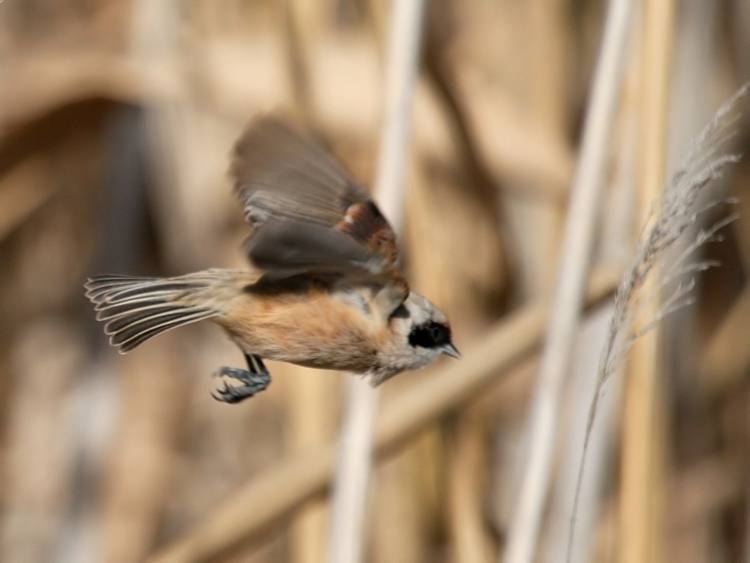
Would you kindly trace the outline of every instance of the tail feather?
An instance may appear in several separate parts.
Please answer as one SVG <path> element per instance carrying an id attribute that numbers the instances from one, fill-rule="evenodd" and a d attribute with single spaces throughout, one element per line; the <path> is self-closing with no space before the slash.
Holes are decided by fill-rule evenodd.
<path id="1" fill-rule="evenodd" d="M 148 278 L 132 278 L 113 281 L 105 280 L 101 282 L 98 277 L 90 280 L 86 286 L 88 290 L 87 295 L 92 301 L 105 308 L 108 303 L 121 303 L 127 300 L 137 300 L 143 297 L 155 298 L 159 296 L 167 296 L 179 292 L 202 289 L 206 287 L 206 283 L 186 282 L 176 282 L 170 279 Z"/>
<path id="2" fill-rule="evenodd" d="M 135 325 L 131 325 L 124 329 L 115 332 L 109 331 L 110 341 L 113 345 L 118 346 L 122 353 L 128 352 L 150 338 L 168 330 L 210 318 L 216 315 L 212 312 L 200 311 L 191 313 L 187 313 L 180 311 L 172 314 L 169 318 L 155 319 L 153 318 Z"/>
<path id="3" fill-rule="evenodd" d="M 110 338 L 110 344 L 118 347 L 121 353 L 130 351 L 146 340 L 168 330 L 217 316 L 219 312 L 209 304 L 210 300 L 200 298 L 201 292 L 211 287 L 211 277 L 191 275 L 176 278 L 148 278 L 114 275 L 105 275 L 92 278 L 85 284 L 87 297 L 94 303 L 98 321 L 106 321 L 105 332 Z"/>

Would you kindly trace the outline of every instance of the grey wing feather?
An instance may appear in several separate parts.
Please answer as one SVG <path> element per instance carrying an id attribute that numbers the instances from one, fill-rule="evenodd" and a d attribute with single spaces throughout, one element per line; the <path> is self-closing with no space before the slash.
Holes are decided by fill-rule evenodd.
<path id="1" fill-rule="evenodd" d="M 381 272 L 387 260 L 338 228 L 352 205 L 369 201 L 369 197 L 334 159 L 318 147 L 303 139 L 284 124 L 273 118 L 264 118 L 251 125 L 236 144 L 231 171 L 235 179 L 235 190 L 244 207 L 245 217 L 254 229 L 244 246 L 249 258 L 255 266 L 269 272 L 286 275 L 310 271 L 340 271 L 363 270 L 373 273 Z"/>
<path id="2" fill-rule="evenodd" d="M 369 200 L 368 195 L 356 185 L 343 168 L 330 156 L 321 149 L 305 140 L 281 122 L 272 118 L 264 118 L 250 126 L 235 146 L 232 173 L 235 179 L 235 189 L 244 206 L 246 217 L 251 224 L 265 220 L 269 214 L 334 226 L 338 222 L 350 204 Z"/>
<path id="3" fill-rule="evenodd" d="M 384 259 L 372 253 L 364 247 L 356 243 L 347 235 L 318 224 L 284 220 L 283 218 L 270 217 L 245 244 L 245 249 L 255 266 L 268 272 L 290 275 L 305 272 L 326 272 L 360 270 L 373 273 L 379 272 L 383 268 Z"/>

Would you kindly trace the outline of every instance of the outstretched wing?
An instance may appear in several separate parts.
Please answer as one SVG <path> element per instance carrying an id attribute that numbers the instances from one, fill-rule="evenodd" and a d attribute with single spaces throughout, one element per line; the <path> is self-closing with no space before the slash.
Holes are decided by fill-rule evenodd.
<path id="1" fill-rule="evenodd" d="M 236 143 L 231 171 L 235 179 L 235 190 L 244 207 L 245 216 L 253 230 L 246 243 L 246 252 L 253 265 L 273 275 L 286 276 L 302 273 L 357 272 L 380 278 L 391 276 L 400 284 L 406 285 L 395 267 L 398 252 L 395 235 L 387 221 L 369 197 L 350 177 L 339 163 L 318 147 L 303 139 L 291 129 L 276 119 L 267 117 L 254 122 Z"/>

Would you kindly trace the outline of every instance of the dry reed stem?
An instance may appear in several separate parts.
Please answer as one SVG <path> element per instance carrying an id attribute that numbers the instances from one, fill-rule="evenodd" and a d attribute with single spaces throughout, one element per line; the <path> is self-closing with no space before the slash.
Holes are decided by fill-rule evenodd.
<path id="1" fill-rule="evenodd" d="M 338 387 L 340 375 L 336 372 L 312 373 L 312 369 L 289 365 L 289 383 L 286 389 L 285 404 L 289 412 L 289 451 L 298 452 L 325 445 L 330 442 L 333 435 L 338 409 L 332 408 L 339 400 Z M 293 563 L 320 563 L 326 558 L 330 516 L 329 504 L 325 498 L 311 500 L 296 516 L 291 527 L 291 535 L 290 558 Z"/>
<path id="2" fill-rule="evenodd" d="M 461 173 L 450 181 L 429 173 L 426 159 L 416 158 L 411 177 L 412 188 L 407 195 L 407 220 L 409 236 L 405 253 L 410 256 L 410 282 L 415 291 L 428 296 L 444 310 L 448 312 L 459 349 L 479 336 L 491 321 L 487 303 L 498 303 L 498 296 L 507 281 L 507 271 L 502 263 L 502 246 L 498 236 L 495 210 L 479 200 L 476 192 L 463 189 L 463 180 L 469 175 Z M 423 440 L 409 448 L 410 456 L 403 456 L 421 469 L 408 474 L 411 480 L 398 498 L 383 499 L 383 476 L 378 476 L 378 502 L 389 511 L 381 514 L 375 528 L 386 527 L 395 528 L 393 516 L 401 521 L 398 525 L 424 544 L 428 534 L 434 535 L 441 519 L 433 503 L 423 492 L 429 476 L 440 474 L 448 490 L 443 498 L 439 484 L 433 484 L 434 492 L 438 492 L 437 502 L 447 502 L 460 509 L 446 508 L 445 515 L 451 544 L 450 551 L 457 554 L 470 554 L 482 551 L 493 544 L 489 528 L 485 525 L 484 512 L 487 489 L 479 484 L 487 481 L 488 464 L 470 464 L 459 450 L 466 440 L 481 449 L 488 449 L 490 441 L 486 427 L 479 424 L 461 424 L 468 413 L 463 409 L 448 424 L 462 435 L 451 442 L 457 445 L 451 448 L 442 437 L 431 441 L 433 448 L 419 447 Z M 390 550 L 392 556 L 380 558 L 382 562 L 423 560 L 427 545 L 414 549 L 402 530 L 398 542 L 388 549 L 376 544 L 375 556 Z M 412 515 L 419 524 L 407 523 L 401 513 Z M 429 431 L 434 435 L 444 434 L 445 428 L 436 427 Z M 420 500 L 419 513 L 410 506 Z M 391 385 L 409 383 L 406 378 Z M 387 392 L 397 392 L 396 388 L 390 385 Z M 457 493 L 463 500 L 454 503 Z M 413 379 L 424 375 L 414 374 Z"/>
<path id="3" fill-rule="evenodd" d="M 419 54 L 424 4 L 423 0 L 407 0 L 392 4 L 386 48 L 384 91 L 384 114 L 381 135 L 379 160 L 374 195 L 381 209 L 397 233 L 401 231 L 403 208 L 403 179 L 408 153 L 413 93 L 419 65 Z M 342 431 L 340 456 L 332 503 L 332 517 L 329 562 L 334 563 L 358 563 L 362 558 L 365 541 L 367 500 L 374 429 L 378 400 L 378 390 L 369 387 L 365 380 L 357 377 L 349 380 L 349 393 Z"/>
<path id="4" fill-rule="evenodd" d="M 125 562 L 141 561 L 152 550 L 158 534 L 173 475 L 173 457 L 170 445 L 174 445 L 185 403 L 185 392 L 162 393 L 171 382 L 168 368 L 175 368 L 170 347 L 174 337 L 168 336 L 146 352 L 123 363 L 127 382 L 123 389 L 124 403 L 123 416 L 117 434 L 109 437 L 114 444 L 101 501 L 96 503 L 88 499 L 83 511 L 78 517 L 81 530 L 72 551 L 78 555 L 83 551 L 90 550 L 88 538 L 92 531 L 84 529 L 93 527 L 102 539 L 95 547 L 97 559 Z M 116 122 L 108 127 L 110 149 L 114 159 L 110 164 L 112 189 L 115 201 L 132 200 L 138 205 L 140 181 L 138 166 L 132 166 L 138 159 L 136 146 L 139 123 L 133 112 L 121 113 Z M 153 41 L 145 23 L 155 14 L 140 2 L 134 4 L 134 22 L 131 47 L 137 56 L 154 55 L 154 51 L 144 51 L 144 45 Z M 99 398 L 92 394 L 86 398 L 86 408 L 94 413 L 93 426 L 102 426 L 106 410 L 93 408 Z M 155 25 L 165 30 L 177 17 L 166 2 Z M 133 266 L 116 248 L 105 247 L 113 253 L 104 260 L 120 260 L 119 267 Z M 140 224 L 115 222 L 115 228 L 122 227 L 125 232 L 136 232 L 144 227 Z M 139 238 L 135 235 L 130 238 L 130 252 L 139 252 Z M 154 376 L 143 366 L 150 362 L 158 374 Z M 122 214 L 126 211 L 110 201 L 114 212 Z M 133 82 L 145 82 L 141 76 Z M 113 235 L 119 240 L 122 232 Z"/>
<path id="5" fill-rule="evenodd" d="M 373 520 L 371 528 L 372 539 L 368 557 L 369 563 L 409 563 L 429 559 L 432 545 L 432 540 L 441 528 L 440 492 L 442 463 L 445 458 L 444 437 L 437 422 L 432 424 L 400 451 L 378 465 L 376 471 L 377 495 L 373 495 L 373 514 L 378 515 Z M 385 396 L 395 391 L 391 387 Z"/>
<path id="6" fill-rule="evenodd" d="M 189 368 L 180 358 L 173 332 L 136 355 L 128 356 L 121 362 L 124 382 L 122 414 L 115 434 L 103 494 L 102 504 L 97 518 L 101 527 L 101 560 L 122 563 L 139 563 L 152 551 L 158 535 L 175 476 L 177 442 L 187 405 L 188 386 L 183 383 Z"/>
<path id="7" fill-rule="evenodd" d="M 347 384 L 348 388 L 343 424 L 339 440 L 340 446 L 333 492 L 328 561 L 332 563 L 358 563 L 362 558 L 366 538 L 367 498 L 371 473 L 374 426 L 378 407 L 379 389 L 371 387 L 364 378 L 351 377 Z"/>
<path id="8" fill-rule="evenodd" d="M 534 559 L 551 472 L 557 425 L 564 379 L 568 370 L 582 303 L 586 275 L 593 246 L 593 238 L 600 197 L 603 190 L 608 152 L 607 148 L 613 127 L 625 59 L 633 3 L 626 0 L 611 0 L 591 96 L 591 103 L 586 118 L 580 158 L 575 178 L 562 246 L 559 275 L 554 296 L 553 307 L 545 339 L 545 349 L 530 413 L 528 453 L 516 508 L 509 531 L 504 557 L 508 563 L 529 563 Z"/>
<path id="9" fill-rule="evenodd" d="M 429 554 L 430 540 L 441 525 L 440 494 L 441 474 L 445 452 L 440 422 L 433 424 L 416 439 L 391 459 L 378 465 L 374 478 L 377 485 L 377 495 L 373 495 L 373 515 L 371 548 L 368 553 L 371 563 L 407 563 L 424 560 Z M 409 279 L 412 289 L 424 295 L 428 295 L 445 310 L 452 311 L 443 297 L 454 290 L 455 276 L 445 274 L 445 260 L 450 260 L 451 248 L 425 233 L 425 229 L 434 228 L 441 224 L 443 208 L 447 206 L 453 211 L 457 208 L 435 192 L 436 185 L 425 178 L 425 166 L 417 151 L 412 147 L 409 179 L 411 188 L 407 191 L 405 204 L 407 232 L 401 251 L 409 257 Z M 422 372 L 395 379 L 384 388 L 384 399 L 398 393 L 415 380 L 426 375 Z M 414 132 L 420 126 L 415 114 Z M 445 231 L 451 231 L 450 225 L 442 224 Z M 419 106 L 419 99 L 415 98 L 415 111 Z M 455 316 L 449 312 L 453 324 L 456 320 Z M 411 146 L 420 146 L 416 139 Z"/>
<path id="10" fill-rule="evenodd" d="M 486 336 L 477 344 L 465 351 L 465 357 L 461 362 L 447 363 L 434 369 L 433 373 L 383 404 L 376 426 L 375 452 L 378 459 L 393 453 L 435 420 L 462 405 L 498 379 L 506 371 L 528 357 L 540 344 L 550 305 L 538 299 L 512 313 L 487 331 Z M 273 524 L 296 509 L 307 500 L 327 489 L 333 472 L 336 448 L 331 444 L 314 450 L 290 456 L 240 488 L 194 528 L 152 556 L 148 561 L 152 563 L 179 563 L 211 561 L 236 550 L 249 540 L 256 539 Z M 611 270 L 594 271 L 590 279 L 587 300 L 589 306 L 599 303 L 611 294 L 619 275 Z"/>
<path id="11" fill-rule="evenodd" d="M 596 531 L 602 529 L 604 503 L 602 486 L 609 475 L 608 471 L 619 437 L 619 427 L 621 415 L 621 376 L 606 396 L 600 412 L 601 421 L 594 431 L 587 457 L 585 471 L 588 477 L 582 484 L 575 537 L 569 539 L 570 517 L 575 499 L 580 460 L 580 452 L 587 430 L 589 406 L 593 397 L 600 353 L 604 343 L 593 336 L 587 337 L 580 331 L 577 342 L 585 342 L 586 357 L 594 357 L 592 379 L 584 378 L 583 366 L 573 371 L 576 382 L 567 409 L 569 415 L 566 429 L 565 446 L 560 453 L 560 469 L 555 481 L 555 499 L 549 517 L 549 538 L 545 545 L 546 563 L 566 560 L 569 540 L 573 561 L 584 563 L 590 559 L 598 560 L 592 546 L 601 535 Z M 636 244 L 631 240 L 635 208 L 634 184 L 637 134 L 638 70 L 631 60 L 625 81 L 617 127 L 617 156 L 613 168 L 611 185 L 603 212 L 597 263 L 616 264 L 625 268 L 631 258 Z M 606 338 L 612 307 L 606 310 L 605 324 L 599 327 L 602 338 Z"/>
<path id="12" fill-rule="evenodd" d="M 473 408 L 462 410 L 456 422 L 455 434 L 449 454 L 449 498 L 450 520 L 453 548 L 453 562 L 458 563 L 488 563 L 494 559 L 495 548 L 487 531 L 483 513 L 486 490 L 486 475 L 482 475 L 483 468 L 489 465 L 484 423 L 480 419 Z"/>
<path id="13" fill-rule="evenodd" d="M 448 0 L 432 1 L 429 5 L 426 18 L 423 62 L 425 75 L 430 80 L 435 92 L 442 99 L 442 109 L 451 129 L 451 133 L 456 139 L 456 146 L 462 164 L 471 178 L 463 188 L 472 198 L 486 206 L 498 228 L 500 211 L 499 183 L 492 175 L 491 171 L 478 145 L 476 135 L 470 120 L 465 97 L 462 96 L 459 87 L 459 77 L 449 53 L 458 26 L 455 13 L 456 7 Z"/>
<path id="14" fill-rule="evenodd" d="M 70 501 L 70 492 L 76 479 L 75 434 L 75 413 L 72 409 L 72 386 L 84 363 L 85 343 L 79 331 L 70 329 L 71 319 L 60 315 L 49 315 L 43 319 L 19 328 L 13 339 L 14 346 L 8 367 L 15 373 L 13 394 L 14 398 L 7 413 L 6 441 L 2 459 L 3 491 L 3 511 L 0 517 L 0 556 L 3 561 L 34 562 L 49 560 L 66 529 L 66 506 Z"/>
<path id="15" fill-rule="evenodd" d="M 625 384 L 622 454 L 622 466 L 619 559 L 624 563 L 645 563 L 661 561 L 663 557 L 666 449 L 666 390 L 658 375 L 662 368 L 658 365 L 659 335 L 655 330 L 634 344 L 629 358 L 628 373 Z M 674 34 L 675 0 L 646 0 L 645 7 L 641 124 L 640 171 L 637 191 L 640 205 L 640 225 L 647 216 L 649 203 L 656 199 L 665 179 L 672 52 Z M 654 280 L 647 280 L 643 288 L 646 294 L 654 293 Z M 655 301 L 649 305 L 649 317 L 655 316 L 659 306 Z M 636 326 L 635 330 L 641 330 L 644 326 Z"/>
<path id="16" fill-rule="evenodd" d="M 460 71 L 452 54 L 458 28 L 457 5 L 449 0 L 440 0 L 429 4 L 426 17 L 424 51 L 424 73 L 439 105 L 433 119 L 440 122 L 449 138 L 450 155 L 440 161 L 452 171 L 441 178 L 419 137 L 416 144 L 423 156 L 412 171 L 412 188 L 407 199 L 410 267 L 410 281 L 415 290 L 427 296 L 448 313 L 459 347 L 477 337 L 501 307 L 510 284 L 504 233 L 499 218 L 502 214 L 499 181 L 493 175 L 478 143 L 475 128 L 470 118 L 468 98 L 460 88 Z M 440 513 L 451 544 L 447 549 L 457 563 L 489 562 L 494 556 L 495 543 L 484 515 L 488 486 L 490 436 L 488 426 L 478 421 L 477 409 L 469 405 L 432 433 L 439 435 L 449 431 L 451 439 L 440 438 L 441 450 L 421 453 L 419 474 L 415 474 L 410 492 L 401 496 L 414 498 L 427 481 L 426 477 L 440 472 L 447 492 L 438 499 L 447 505 Z M 383 562 L 424 560 L 429 544 L 404 552 L 405 537 L 390 549 L 392 556 Z M 428 527 L 435 528 L 439 517 L 434 506 L 422 506 L 419 517 L 422 537 Z M 393 498 L 388 515 L 381 514 L 380 521 L 389 520 L 400 512 L 399 499 Z M 436 126 L 417 114 L 414 130 Z"/>
<path id="17" fill-rule="evenodd" d="M 566 84 L 568 57 L 570 49 L 570 37 L 563 18 L 565 3 L 558 0 L 532 0 L 526 3 L 529 34 L 529 91 L 531 112 L 537 125 L 549 134 L 560 146 L 568 148 L 567 135 L 567 113 L 568 109 Z M 560 236 L 563 230 L 566 200 L 546 199 L 529 208 L 527 220 L 523 222 L 527 227 L 521 236 L 531 241 L 530 250 L 526 258 L 530 267 L 530 274 L 527 279 L 529 293 L 550 292 L 554 286 L 558 270 L 557 265 L 560 249 Z"/>
<path id="18" fill-rule="evenodd" d="M 533 125 L 546 133 L 555 146 L 572 157 L 572 151 L 567 140 L 566 121 L 568 109 L 565 82 L 569 38 L 563 24 L 563 3 L 556 1 L 533 0 L 524 3 L 521 12 L 528 39 L 524 41 L 529 68 L 525 78 L 530 118 Z M 570 178 L 565 178 L 565 184 L 556 186 L 562 197 L 543 198 L 529 201 L 514 202 L 516 207 L 510 207 L 520 216 L 518 240 L 521 245 L 517 251 L 520 258 L 521 282 L 524 297 L 551 292 L 555 282 L 558 255 Z M 523 186 L 527 195 L 553 192 L 549 184 L 542 186 L 532 184 Z M 504 135 L 516 141 L 510 130 L 504 130 Z"/>
<path id="19" fill-rule="evenodd" d="M 530 53 L 531 103 L 535 115 L 547 129 L 563 139 L 566 133 L 568 104 L 566 95 L 568 78 L 566 70 L 570 67 L 571 38 L 566 19 L 566 12 L 569 8 L 566 2 L 559 0 L 530 0 L 528 4 L 528 14 L 533 40 Z"/>
<path id="20" fill-rule="evenodd" d="M 571 372 L 572 379 L 566 399 L 564 447 L 560 454 L 547 525 L 547 535 L 543 551 L 545 563 L 564 563 L 567 557 L 570 517 L 575 497 L 580 460 L 580 452 L 585 436 L 587 421 L 587 409 L 593 397 L 601 350 L 607 337 L 607 330 L 613 306 L 609 303 L 594 312 L 582 323 L 578 334 L 575 359 Z M 601 512 L 602 498 L 613 461 L 614 443 L 617 439 L 620 413 L 622 373 L 618 372 L 614 375 L 608 391 L 601 404 L 598 424 L 594 427 L 586 463 L 586 479 L 582 485 L 576 529 L 572 551 L 572 560 L 578 563 L 585 563 L 592 560 L 591 543 Z"/>
<path id="21" fill-rule="evenodd" d="M 289 432 L 290 451 L 302 451 L 329 443 L 334 430 L 335 417 L 330 406 L 336 404 L 338 397 L 336 392 L 340 374 L 333 372 L 315 373 L 309 368 L 289 365 L 293 380 L 286 393 L 286 406 L 290 417 Z M 296 114 L 300 122 L 308 129 L 315 129 L 315 120 L 311 79 L 310 58 L 320 34 L 323 5 L 305 0 L 284 0 L 282 4 L 287 65 Z M 330 519 L 330 505 L 327 498 L 315 498 L 296 514 L 290 526 L 290 563 L 322 563 L 327 556 Z"/>
<path id="22" fill-rule="evenodd" d="M 311 50 L 311 44 L 317 37 L 317 28 L 320 19 L 314 4 L 303 0 L 283 0 L 284 31 L 286 42 L 287 65 L 290 76 L 291 88 L 296 110 L 302 121 L 309 128 L 314 121 L 309 62 L 308 58 Z"/>

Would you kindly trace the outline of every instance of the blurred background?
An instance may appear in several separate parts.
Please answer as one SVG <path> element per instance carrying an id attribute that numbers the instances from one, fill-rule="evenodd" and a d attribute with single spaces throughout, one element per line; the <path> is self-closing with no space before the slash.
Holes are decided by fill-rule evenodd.
<path id="1" fill-rule="evenodd" d="M 227 175 L 228 153 L 245 124 L 258 113 L 274 112 L 321 139 L 367 187 L 372 184 L 378 150 L 388 1 L 384 0 L 46 0 L 0 0 L 0 562 L 140 562 L 188 534 L 246 483 L 275 473 L 290 456 L 315 456 L 336 440 L 342 407 L 342 374 L 269 364 L 274 380 L 268 391 L 233 407 L 210 397 L 218 381 L 209 377 L 220 365 L 243 366 L 242 354 L 215 327 L 199 325 L 168 333 L 121 357 L 109 346 L 82 291 L 85 278 L 98 272 L 173 276 L 208 267 L 244 267 L 241 243 L 248 232 Z M 561 231 L 606 10 L 603 0 L 429 0 L 424 24 L 421 68 L 415 94 L 402 244 L 403 266 L 414 288 L 447 311 L 464 362 L 491 327 L 549 294 L 554 282 Z M 733 166 L 708 198 L 738 197 L 741 217 L 722 231 L 726 240 L 705 246 L 703 258 L 722 262 L 699 278 L 696 304 L 664 322 L 657 401 L 616 377 L 610 382 L 594 443 L 598 469 L 586 473 L 592 490 L 582 522 L 590 536 L 575 561 L 634 561 L 627 546 L 646 540 L 649 561 L 750 562 L 750 379 L 750 292 L 745 282 L 750 259 L 750 223 L 746 193 L 750 169 L 743 163 Z M 376 563 L 497 562 L 513 515 L 526 418 L 537 362 L 528 353 L 508 371 L 499 372 L 378 459 L 370 510 L 367 560 Z M 672 56 L 664 72 L 669 88 L 665 169 L 669 172 L 719 105 L 750 76 L 750 3 L 745 0 L 677 0 L 664 31 Z M 643 66 L 651 54 L 643 48 L 644 10 L 636 11 L 610 154 L 607 191 L 597 236 L 595 267 L 624 268 L 632 256 L 644 205 L 636 196 Z M 317 563 L 325 560 L 330 515 L 325 493 L 301 496 L 294 509 L 255 527 L 241 547 L 219 559 L 227 561 Z M 562 439 L 537 559 L 558 562 L 566 550 L 567 496 L 574 484 Z M 610 308 L 588 316 L 582 329 L 574 374 L 595 370 Z M 628 442 L 657 435 L 656 476 L 631 469 Z M 562 437 L 588 408 L 576 402 L 576 386 L 592 387 L 583 376 L 572 378 L 559 426 Z M 401 375 L 383 386 L 383 404 L 415 385 L 427 385 L 435 369 Z M 750 121 L 739 121 L 733 149 L 746 153 Z M 639 401 L 652 402 L 655 414 L 639 427 Z M 658 511 L 629 501 L 632 495 L 660 499 Z M 728 211 L 722 205 L 700 219 L 710 225 Z"/>

